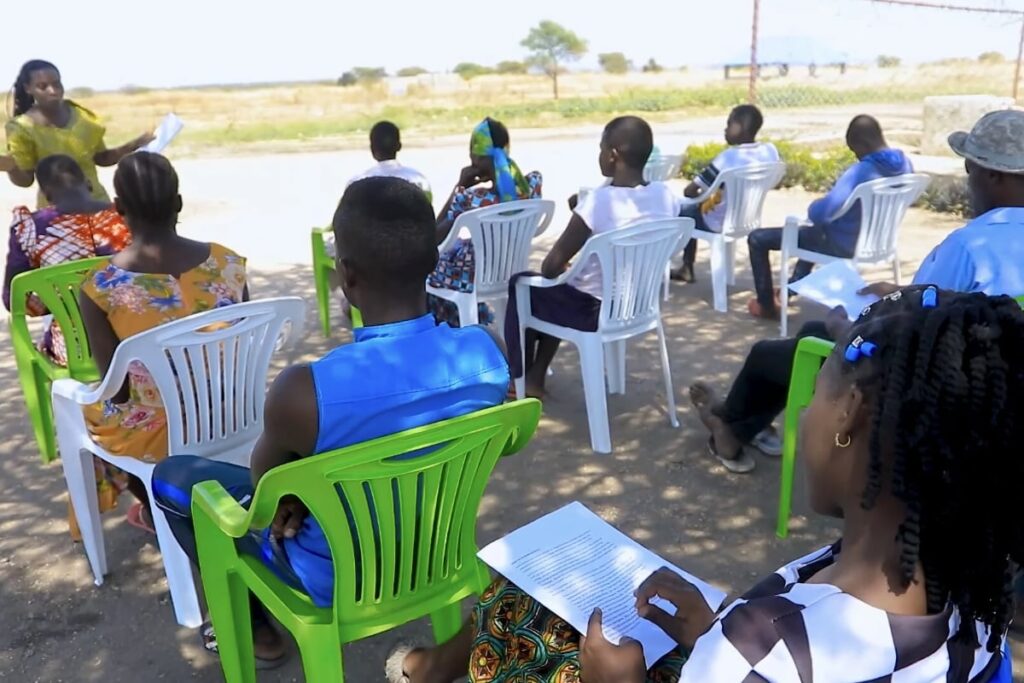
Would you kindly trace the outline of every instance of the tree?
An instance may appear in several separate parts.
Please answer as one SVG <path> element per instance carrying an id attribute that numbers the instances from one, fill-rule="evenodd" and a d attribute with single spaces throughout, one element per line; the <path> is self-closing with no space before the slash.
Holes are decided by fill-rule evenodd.
<path id="1" fill-rule="evenodd" d="M 999 64 L 1005 62 L 1005 56 L 1000 52 L 994 51 L 983 52 L 978 58 L 978 62 L 986 64 Z"/>
<path id="2" fill-rule="evenodd" d="M 352 86 L 358 83 L 358 77 L 351 71 L 347 71 L 338 79 L 337 84 L 340 86 L 347 87 Z"/>
<path id="3" fill-rule="evenodd" d="M 630 62 L 622 52 L 612 52 L 610 53 L 602 53 L 598 55 L 599 64 L 604 71 L 611 74 L 622 74 L 628 72 L 632 66 Z"/>
<path id="4" fill-rule="evenodd" d="M 400 77 L 414 77 L 429 73 L 426 69 L 416 66 L 402 68 L 395 73 Z"/>
<path id="5" fill-rule="evenodd" d="M 387 76 L 386 70 L 382 67 L 355 67 L 351 70 L 359 83 L 373 83 L 381 80 Z"/>
<path id="6" fill-rule="evenodd" d="M 524 74 L 528 72 L 528 66 L 524 62 L 518 61 L 505 60 L 498 63 L 495 68 L 496 73 L 505 75 Z"/>
<path id="7" fill-rule="evenodd" d="M 879 68 L 894 68 L 899 67 L 901 63 L 901 59 L 898 57 L 886 55 L 881 55 L 877 57 L 877 64 Z"/>
<path id="8" fill-rule="evenodd" d="M 491 68 L 475 63 L 469 62 L 458 63 L 453 69 L 453 72 L 457 74 L 467 81 L 479 76 L 488 74 L 494 72 Z"/>
<path id="9" fill-rule="evenodd" d="M 554 98 L 558 100 L 558 77 L 561 63 L 577 60 L 587 52 L 587 42 L 568 29 L 550 20 L 544 20 L 532 29 L 521 45 L 531 51 L 530 63 L 540 68 L 552 79 Z"/>
<path id="10" fill-rule="evenodd" d="M 643 64 L 642 71 L 646 73 L 659 73 L 663 71 L 663 67 L 659 64 L 658 64 L 654 58 L 650 58 L 647 63 Z"/>

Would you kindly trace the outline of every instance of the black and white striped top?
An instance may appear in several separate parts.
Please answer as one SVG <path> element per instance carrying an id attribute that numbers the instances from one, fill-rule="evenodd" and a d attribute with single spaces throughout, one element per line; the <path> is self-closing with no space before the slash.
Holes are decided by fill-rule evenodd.
<path id="1" fill-rule="evenodd" d="M 680 683 L 840 683 L 864 682 L 875 683 L 978 683 L 1010 681 L 1009 666 L 1000 653 L 989 653 L 985 648 L 989 632 L 981 623 L 977 626 L 978 645 L 952 640 L 959 624 L 959 614 L 951 607 L 941 614 L 919 617 L 892 615 L 863 602 L 832 585 L 805 583 L 810 577 L 833 562 L 839 548 L 838 543 L 786 565 L 724 609 L 711 629 L 698 640 L 688 662 L 684 665 Z"/>

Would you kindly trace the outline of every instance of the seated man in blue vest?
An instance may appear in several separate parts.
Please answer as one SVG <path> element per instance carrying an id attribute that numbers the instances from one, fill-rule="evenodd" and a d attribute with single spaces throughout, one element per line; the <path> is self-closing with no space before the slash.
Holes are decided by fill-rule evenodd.
<path id="1" fill-rule="evenodd" d="M 197 557 L 190 509 L 193 484 L 216 479 L 243 505 L 247 505 L 261 476 L 274 467 L 306 457 L 498 405 L 504 401 L 510 380 L 507 361 L 496 339 L 482 327 L 453 328 L 435 323 L 426 306 L 425 281 L 437 261 L 433 211 L 423 191 L 404 180 L 378 176 L 356 181 L 346 190 L 332 222 L 337 244 L 337 265 L 346 298 L 360 309 L 366 326 L 354 331 L 355 343 L 340 346 L 319 360 L 286 368 L 271 385 L 265 401 L 264 430 L 252 451 L 251 469 L 191 456 L 169 457 L 154 469 L 153 488 L 157 504 L 164 510 L 177 539 L 195 563 Z M 259 558 L 289 585 L 308 594 L 318 606 L 332 604 L 334 570 L 324 532 L 296 497 L 283 499 L 270 529 L 254 530 L 238 543 L 239 551 Z M 261 605 L 252 599 L 255 650 L 258 666 L 273 666 L 284 659 L 284 646 Z M 216 652 L 216 637 L 208 623 L 201 630 L 205 649 Z"/>

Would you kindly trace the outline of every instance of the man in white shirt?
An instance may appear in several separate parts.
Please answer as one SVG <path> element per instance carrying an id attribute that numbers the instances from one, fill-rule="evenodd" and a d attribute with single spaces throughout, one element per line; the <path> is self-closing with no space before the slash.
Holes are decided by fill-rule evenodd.
<path id="1" fill-rule="evenodd" d="M 715 158 L 684 190 L 685 197 L 697 200 L 685 205 L 681 215 L 695 219 L 697 229 L 713 232 L 721 232 L 726 211 L 727 190 L 724 186 L 712 194 L 708 192 L 720 174 L 728 170 L 750 165 L 779 162 L 780 158 L 776 148 L 771 142 L 757 142 L 756 137 L 763 124 L 763 117 L 759 109 L 752 105 L 741 105 L 734 108 L 729 115 L 724 133 L 728 147 L 720 153 Z M 684 251 L 682 265 L 671 273 L 673 279 L 691 283 L 695 281 L 693 265 L 696 257 L 697 241 L 691 238 Z"/>
<path id="2" fill-rule="evenodd" d="M 349 180 L 349 185 L 364 178 L 383 176 L 400 178 L 409 182 L 418 187 L 426 193 L 429 201 L 432 201 L 432 194 L 430 185 L 425 176 L 414 169 L 404 166 L 396 160 L 397 154 L 402 148 L 399 129 L 394 123 L 387 121 L 380 121 L 373 126 L 370 132 L 370 147 L 372 156 L 378 163 Z"/>
<path id="3" fill-rule="evenodd" d="M 567 270 L 571 259 L 577 255 L 591 236 L 622 228 L 643 220 L 673 218 L 679 215 L 679 199 L 664 182 L 645 183 L 642 172 L 653 148 L 653 134 L 647 122 L 636 116 L 623 116 L 613 120 L 605 127 L 600 146 L 599 164 L 603 175 L 611 182 L 595 189 L 580 199 L 567 226 L 543 262 L 541 273 L 545 278 L 556 278 Z M 596 331 L 601 306 L 602 282 L 600 264 L 594 259 L 586 263 L 571 284 L 531 289 L 532 314 L 542 320 L 584 331 Z M 520 338 L 514 285 L 510 290 L 505 323 L 505 335 L 513 377 L 525 375 L 527 396 L 542 397 L 547 369 L 554 357 L 560 342 L 557 338 L 528 330 L 526 338 L 526 368 L 521 367 Z"/>

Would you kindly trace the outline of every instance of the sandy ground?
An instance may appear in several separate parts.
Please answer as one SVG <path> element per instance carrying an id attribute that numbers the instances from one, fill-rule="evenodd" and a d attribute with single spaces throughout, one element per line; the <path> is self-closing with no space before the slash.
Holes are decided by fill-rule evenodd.
<path id="1" fill-rule="evenodd" d="M 781 542 L 773 533 L 780 467 L 777 461 L 758 456 L 758 469 L 749 476 L 731 475 L 704 453 L 705 432 L 684 397 L 687 384 L 700 377 L 725 388 L 754 340 L 776 335 L 778 327 L 750 319 L 743 310 L 752 284 L 741 248 L 739 272 L 727 315 L 712 311 L 706 252 L 698 262 L 698 285 L 676 286 L 664 311 L 681 429 L 669 427 L 653 335 L 630 344 L 628 395 L 609 398 L 615 454 L 600 457 L 589 450 L 577 355 L 569 348 L 558 356 L 541 427 L 526 451 L 501 463 L 493 476 L 479 518 L 479 539 L 482 544 L 570 501 L 581 500 L 631 536 L 680 565 L 730 591 L 740 590 L 786 561 L 835 539 L 835 523 L 807 516 L 802 485 L 798 485 L 792 536 Z M 200 650 L 195 632 L 175 625 L 155 540 L 125 524 L 121 510 L 104 516 L 110 572 L 103 587 L 94 587 L 82 549 L 69 541 L 65 525 L 66 497 L 59 463 L 41 465 L 21 400 L 12 355 L 0 359 L 0 391 L 5 409 L 0 415 L 0 605 L 0 681 L 219 681 L 219 664 Z M 227 244 L 250 257 L 253 296 L 302 295 L 309 303 L 309 331 L 293 353 L 275 360 L 275 366 L 316 358 L 351 336 L 340 328 L 327 340 L 315 330 L 308 239 L 309 226 L 327 223 L 345 179 L 368 163 L 365 154 L 341 153 L 184 160 L 178 164 L 186 206 L 181 228 L 187 234 Z M 516 144 L 515 153 L 524 167 L 546 171 L 546 195 L 560 202 L 579 185 L 596 182 L 597 139 L 529 140 Z M 345 648 L 348 681 L 380 681 L 384 654 L 397 636 L 430 637 L 425 621 Z M 960 222 L 914 209 L 908 217 L 901 239 L 904 273 L 912 273 L 925 252 Z M 403 158 L 433 179 L 439 203 L 466 156 L 463 145 L 409 149 Z M 779 192 L 769 198 L 764 223 L 779 224 L 786 214 L 801 212 L 811 196 L 800 192 Z M 282 669 L 259 674 L 260 681 L 303 681 L 297 656 Z M 32 197 L 0 183 L 0 206 Z M 794 324 L 822 313 L 821 307 L 797 303 Z M 658 144 L 683 143 L 688 134 L 669 132 Z M 0 332 L 0 348 L 9 348 L 6 329 Z M 565 225 L 564 207 L 554 225 Z"/>

